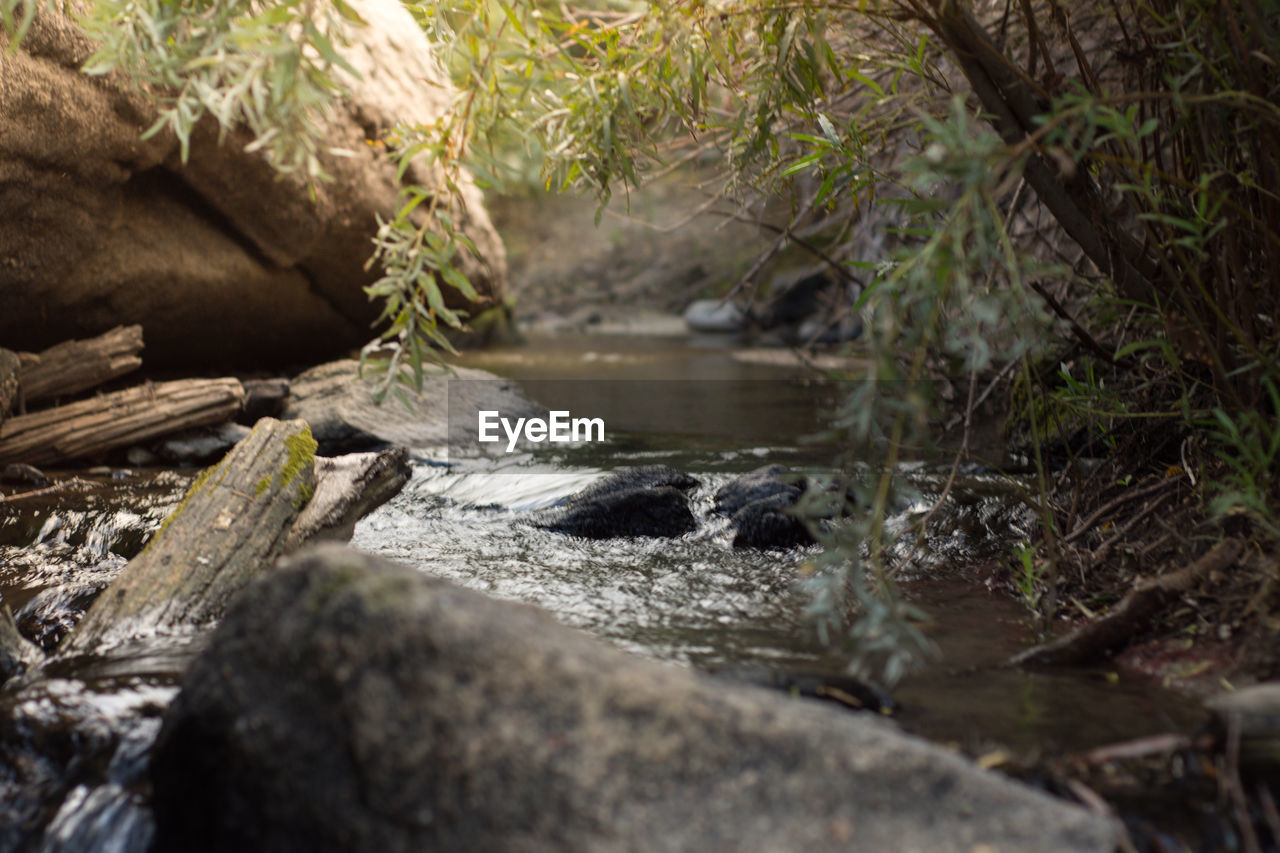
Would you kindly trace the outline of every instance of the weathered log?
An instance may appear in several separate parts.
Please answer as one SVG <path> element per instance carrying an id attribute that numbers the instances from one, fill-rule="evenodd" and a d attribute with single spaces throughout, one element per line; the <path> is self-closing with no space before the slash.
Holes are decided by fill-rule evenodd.
<path id="1" fill-rule="evenodd" d="M 349 541 L 358 520 L 399 493 L 410 477 L 407 451 L 403 446 L 375 452 L 351 454 L 338 457 L 318 457 L 315 462 L 316 486 L 314 495 L 292 526 L 284 548 L 285 552 L 291 552 L 312 540 Z"/>
<path id="2" fill-rule="evenodd" d="M 316 445 L 305 422 L 264 419 L 221 462 L 207 470 L 191 486 L 185 498 L 140 555 L 133 559 L 96 601 L 58 650 L 60 655 L 91 652 L 145 634 L 170 632 L 208 624 L 221 615 L 231 597 L 281 552 L 292 523 L 315 489 L 314 456 Z"/>
<path id="3" fill-rule="evenodd" d="M 1065 636 L 1021 652 L 1008 661 L 1008 665 L 1076 665 L 1090 662 L 1126 644 L 1152 621 L 1171 601 L 1195 588 L 1206 575 L 1229 567 L 1245 549 L 1243 543 L 1236 539 L 1225 539 L 1197 561 L 1176 571 L 1145 581 L 1133 590 L 1108 613 Z"/>
<path id="4" fill-rule="evenodd" d="M 137 325 L 117 327 L 95 338 L 63 342 L 42 352 L 22 369 L 20 376 L 21 395 L 24 403 L 54 396 L 69 395 L 91 388 L 136 369 L 143 364 L 139 354 L 143 348 L 142 326 Z"/>
<path id="5" fill-rule="evenodd" d="M 188 428 L 218 423 L 230 419 L 240 408 L 245 393 L 238 380 L 229 379 L 185 380 L 137 387 L 26 415 L 11 418 L 0 425 L 0 463 L 23 462 L 36 465 L 63 462 L 97 454 Z"/>
<path id="6" fill-rule="evenodd" d="M 20 366 L 20 361 L 17 353 L 4 349 L 0 349 L 0 424 L 2 424 L 8 415 L 17 396 Z"/>

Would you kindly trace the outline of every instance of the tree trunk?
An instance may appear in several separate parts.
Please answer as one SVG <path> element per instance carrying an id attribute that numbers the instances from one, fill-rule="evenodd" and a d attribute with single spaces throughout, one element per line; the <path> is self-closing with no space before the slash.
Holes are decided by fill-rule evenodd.
<path id="1" fill-rule="evenodd" d="M 188 428 L 219 423 L 231 419 L 240 408 L 244 395 L 241 385 L 235 378 L 209 380 L 185 380 L 132 388 L 27 415 L 11 418 L 0 425 L 0 463 L 23 462 L 36 465 L 65 462 L 94 455 Z"/>
<path id="2" fill-rule="evenodd" d="M 305 422 L 264 419 L 221 462 L 206 471 L 193 483 L 181 505 L 168 519 L 144 551 L 130 563 L 93 604 L 79 625 L 58 650 L 60 655 L 86 653 L 145 634 L 164 633 L 206 625 L 221 615 L 229 600 L 282 551 L 289 529 L 315 489 L 314 456 L 316 445 Z"/>
<path id="3" fill-rule="evenodd" d="M 22 368 L 20 377 L 22 399 L 25 405 L 39 399 L 73 394 L 96 386 L 140 367 L 142 363 L 139 354 L 143 348 L 142 327 L 138 325 L 117 327 L 96 338 L 64 342 L 42 352 Z"/>

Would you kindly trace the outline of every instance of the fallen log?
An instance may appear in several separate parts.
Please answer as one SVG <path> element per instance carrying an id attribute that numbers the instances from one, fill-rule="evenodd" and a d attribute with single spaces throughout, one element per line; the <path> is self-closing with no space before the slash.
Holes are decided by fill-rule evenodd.
<path id="1" fill-rule="evenodd" d="M 188 380 L 144 385 L 9 419 L 0 424 L 0 463 L 23 462 L 36 465 L 62 463 L 137 443 L 180 430 L 223 422 L 233 417 L 242 404 L 244 393 L 238 379 Z"/>
<path id="2" fill-rule="evenodd" d="M 20 366 L 21 362 L 17 354 L 5 349 L 0 349 L 0 425 L 6 419 L 17 397 Z"/>
<path id="3" fill-rule="evenodd" d="M 319 457 L 315 460 L 316 480 L 315 493 L 294 523 L 283 548 L 286 553 L 296 550 L 307 542 L 317 540 L 346 542 L 351 538 L 357 521 L 396 495 L 408 481 L 411 473 L 406 448 L 398 447 L 375 452 L 359 453 L 336 457 Z"/>
<path id="4" fill-rule="evenodd" d="M 50 397 L 69 395 L 91 388 L 136 369 L 143 364 L 139 354 L 143 348 L 142 326 L 137 325 L 117 327 L 102 335 L 91 339 L 66 341 L 27 359 L 20 373 L 20 391 L 23 404 Z"/>
<path id="5" fill-rule="evenodd" d="M 314 456 L 316 445 L 305 422 L 263 419 L 243 441 L 193 483 L 179 508 L 174 511 L 141 554 L 132 560 L 92 605 L 81 622 L 59 647 L 58 655 L 88 653 L 142 636 L 208 625 L 222 613 L 231 597 L 282 552 L 289 529 L 315 489 Z"/>
<path id="6" fill-rule="evenodd" d="M 1240 556 L 1245 546 L 1238 540 L 1229 538 L 1222 541 L 1197 561 L 1176 571 L 1145 581 L 1125 596 L 1123 600 L 1105 615 L 1060 638 L 1024 651 L 1011 658 L 1006 665 L 1076 665 L 1090 662 L 1126 644 L 1169 604 L 1181 595 L 1194 589 L 1206 575 L 1226 568 Z"/>

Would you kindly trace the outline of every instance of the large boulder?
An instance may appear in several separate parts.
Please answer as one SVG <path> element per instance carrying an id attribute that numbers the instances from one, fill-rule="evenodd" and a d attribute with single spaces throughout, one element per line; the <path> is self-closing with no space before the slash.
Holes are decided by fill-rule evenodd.
<path id="1" fill-rule="evenodd" d="M 546 416 L 546 410 L 524 397 L 516 383 L 479 369 L 460 367 L 425 378 L 421 391 L 399 387 L 399 395 L 391 394 L 380 402 L 375 399 L 376 382 L 380 377 L 374 370 L 361 374 L 359 361 L 348 359 L 321 364 L 292 379 L 282 418 L 306 420 L 320 448 L 319 453 L 326 456 L 396 445 L 422 449 L 446 447 L 475 454 L 490 446 L 478 443 L 478 413 L 483 410 L 497 411 L 509 419 Z"/>
<path id="2" fill-rule="evenodd" d="M 1032 851 L 1111 850 L 1118 839 L 1113 823 L 976 767 L 950 752 L 902 733 L 884 719 L 711 678 L 623 653 L 562 625 L 538 608 L 493 599 L 380 559 L 330 545 L 288 561 L 241 596 L 185 676 L 183 690 L 169 711 L 151 763 L 158 850 L 613 851 L 793 850 Z"/>
<path id="3" fill-rule="evenodd" d="M 248 136 L 233 132 L 220 144 L 216 122 L 203 121 L 192 136 L 189 163 L 181 164 L 177 140 L 169 133 L 139 139 L 155 118 L 154 108 L 116 79 L 89 78 L 78 71 L 93 48 L 71 20 L 53 11 L 40 13 L 17 53 L 0 52 L 0 305 L 0 341 L 15 349 L 38 349 L 68 338 L 92 335 L 119 324 L 142 323 L 150 357 L 167 364 L 294 364 L 319 361 L 365 342 L 380 308 L 362 291 L 380 272 L 365 269 L 378 217 L 393 214 L 399 189 L 394 166 L 370 142 L 398 125 L 431 125 L 456 94 L 409 11 L 397 0 L 348 0 L 369 25 L 353 29 L 345 56 L 362 77 L 347 80 L 351 93 L 326 120 L 325 141 L 337 154 L 324 154 L 321 164 L 335 180 L 316 185 L 314 200 L 301 177 L 277 175 L 257 153 L 244 151 Z M 462 259 L 463 269 L 483 298 L 475 310 L 503 299 L 505 253 L 472 182 L 464 175 L 458 184 L 463 204 L 452 213 L 479 251 Z M 414 163 L 406 177 L 427 187 L 440 185 L 436 175 Z"/>

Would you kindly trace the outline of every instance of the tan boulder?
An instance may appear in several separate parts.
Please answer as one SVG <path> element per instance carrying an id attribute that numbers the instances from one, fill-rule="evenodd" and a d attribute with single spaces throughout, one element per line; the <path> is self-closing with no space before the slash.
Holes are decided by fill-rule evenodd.
<path id="1" fill-rule="evenodd" d="M 71 20 L 52 14 L 40 15 L 16 54 L 0 56 L 0 306 L 0 340 L 12 349 L 38 349 L 68 338 L 89 336 L 119 324 L 142 323 L 151 364 L 184 365 L 300 363 L 318 360 L 366 342 L 379 309 L 362 290 L 380 274 L 366 268 L 378 215 L 391 216 L 399 188 L 393 167 L 370 141 L 397 124 L 430 124 L 446 107 L 455 93 L 409 12 L 396 0 L 352 0 L 370 26 L 354 29 L 347 57 L 362 75 L 328 121 L 325 143 L 347 156 L 324 155 L 323 164 L 334 180 L 319 186 L 313 200 L 302 178 L 277 176 L 259 155 L 244 151 L 248 136 L 232 133 L 219 144 L 217 127 L 210 119 L 193 133 L 189 163 L 181 164 L 177 140 L 166 133 L 141 141 L 155 114 L 146 101 L 111 79 L 89 78 L 78 71 L 93 49 Z M 464 260 L 464 269 L 486 305 L 502 301 L 506 274 L 505 253 L 474 185 L 466 175 L 459 185 L 465 210 L 453 212 L 481 256 Z M 430 187 L 431 174 L 414 166 L 407 177 Z"/>

